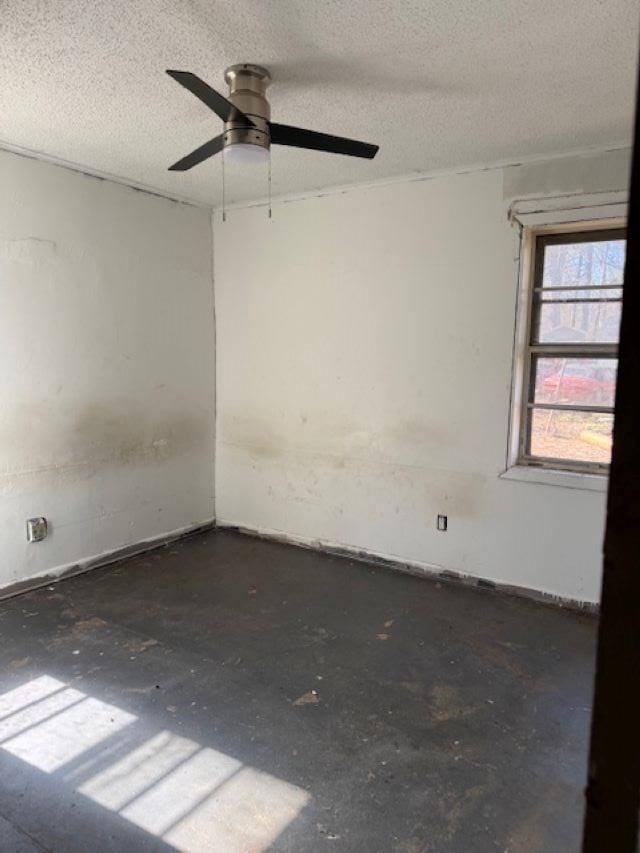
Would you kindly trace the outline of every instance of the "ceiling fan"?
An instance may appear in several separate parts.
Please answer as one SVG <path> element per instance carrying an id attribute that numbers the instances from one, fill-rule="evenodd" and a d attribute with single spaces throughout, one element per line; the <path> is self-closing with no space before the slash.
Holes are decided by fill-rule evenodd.
<path id="1" fill-rule="evenodd" d="M 229 97 L 225 98 L 193 73 L 184 71 L 166 70 L 169 75 L 203 102 L 224 121 L 224 131 L 169 167 L 173 171 L 186 171 L 223 150 L 226 156 L 241 162 L 261 162 L 267 160 L 271 143 L 371 159 L 377 154 L 378 146 L 346 138 L 276 123 L 270 121 L 270 106 L 264 93 L 272 78 L 265 68 L 251 64 L 236 64 L 227 69 L 224 76 L 229 88 Z"/>

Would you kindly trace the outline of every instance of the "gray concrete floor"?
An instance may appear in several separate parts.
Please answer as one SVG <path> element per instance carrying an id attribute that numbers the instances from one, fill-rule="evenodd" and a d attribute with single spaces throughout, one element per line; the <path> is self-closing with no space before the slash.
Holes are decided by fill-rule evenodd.
<path id="1" fill-rule="evenodd" d="M 0 850 L 5 851 L 237 851 L 350 851 L 416 853 L 423 851 L 579 851 L 596 623 L 595 618 L 487 591 L 421 579 L 326 555 L 219 531 L 193 536 L 156 551 L 0 603 Z"/>

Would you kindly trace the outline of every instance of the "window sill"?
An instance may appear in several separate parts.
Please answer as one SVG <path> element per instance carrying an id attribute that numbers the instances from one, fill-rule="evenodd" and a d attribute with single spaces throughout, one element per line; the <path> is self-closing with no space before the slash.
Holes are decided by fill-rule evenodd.
<path id="1" fill-rule="evenodd" d="M 608 487 L 608 476 L 603 474 L 592 474 L 531 466 L 516 465 L 507 469 L 499 475 L 501 479 L 555 486 L 598 492 L 606 492 Z"/>

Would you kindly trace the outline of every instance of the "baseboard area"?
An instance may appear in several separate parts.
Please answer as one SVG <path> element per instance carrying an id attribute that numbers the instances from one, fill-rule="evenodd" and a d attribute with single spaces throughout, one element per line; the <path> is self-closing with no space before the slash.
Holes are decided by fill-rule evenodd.
<path id="1" fill-rule="evenodd" d="M 0 600 L 5 599 L 34 590 L 89 571 L 98 568 L 122 561 L 136 555 L 153 550 L 185 537 L 211 530 L 217 526 L 214 518 L 187 526 L 147 539 L 121 547 L 69 565 L 53 569 L 47 572 L 10 585 L 0 590 Z"/>
<path id="2" fill-rule="evenodd" d="M 346 559 L 362 562 L 392 571 L 398 571 L 427 579 L 470 586 L 496 593 L 525 598 L 540 603 L 586 613 L 598 614 L 599 604 L 559 596 L 534 589 L 507 584 L 456 572 L 434 564 L 404 561 L 374 552 L 324 540 L 306 538 L 281 531 L 250 527 L 228 521 L 211 519 L 169 532 L 153 538 L 140 541 L 19 582 L 0 590 L 0 600 L 8 598 L 37 589 L 94 569 L 120 562 L 133 556 L 159 548 L 182 538 L 216 529 L 234 531 L 246 536 L 273 541 Z"/>
<path id="3" fill-rule="evenodd" d="M 586 613 L 596 614 L 600 611 L 597 603 L 562 597 L 535 589 L 502 583 L 453 571 L 434 564 L 402 561 L 370 551 L 327 541 L 310 539 L 278 531 L 244 526 L 219 519 L 216 523 L 217 529 L 235 531 L 247 536 L 274 541 L 347 559 L 363 562 L 387 569 L 442 582 L 462 584 L 497 593 L 524 598 L 540 603 Z"/>

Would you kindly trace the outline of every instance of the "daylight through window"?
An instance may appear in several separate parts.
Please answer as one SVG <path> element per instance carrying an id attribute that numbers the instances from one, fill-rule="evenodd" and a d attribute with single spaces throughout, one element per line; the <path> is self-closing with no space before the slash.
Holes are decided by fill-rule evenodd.
<path id="1" fill-rule="evenodd" d="M 520 463 L 605 473 L 610 462 L 617 363 L 617 347 L 621 309 L 626 237 L 624 229 L 607 230 L 558 234 L 540 234 L 535 237 L 532 297 L 530 306 L 527 350 L 525 359 L 524 396 L 520 442 Z"/>

